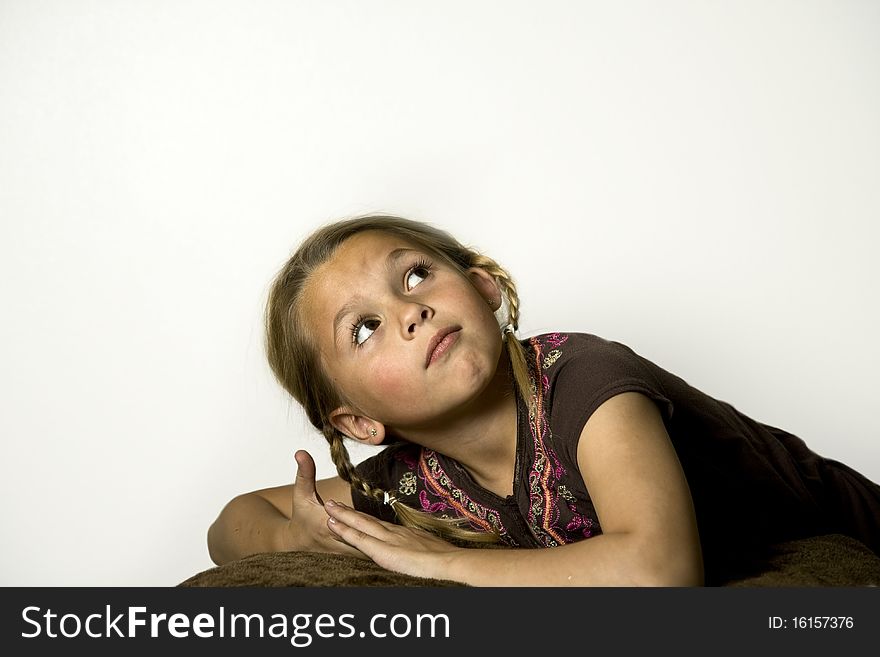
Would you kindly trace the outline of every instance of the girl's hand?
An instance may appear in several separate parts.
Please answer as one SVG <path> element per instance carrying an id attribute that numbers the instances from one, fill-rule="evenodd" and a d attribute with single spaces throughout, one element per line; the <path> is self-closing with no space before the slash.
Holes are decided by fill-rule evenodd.
<path id="1" fill-rule="evenodd" d="M 386 569 L 418 577 L 448 579 L 447 562 L 464 549 L 453 545 L 424 530 L 410 528 L 386 522 L 364 513 L 359 512 L 343 504 L 330 500 L 324 506 L 329 517 L 326 524 L 333 534 Z"/>
<path id="2" fill-rule="evenodd" d="M 317 491 L 315 483 L 316 470 L 313 458 L 306 450 L 300 450 L 294 455 L 298 466 L 292 498 L 291 516 L 283 531 L 282 542 L 282 549 L 290 551 L 311 551 L 347 554 L 366 559 L 366 555 L 338 538 L 333 532 L 329 531 L 327 523 L 328 517 L 323 501 Z"/>

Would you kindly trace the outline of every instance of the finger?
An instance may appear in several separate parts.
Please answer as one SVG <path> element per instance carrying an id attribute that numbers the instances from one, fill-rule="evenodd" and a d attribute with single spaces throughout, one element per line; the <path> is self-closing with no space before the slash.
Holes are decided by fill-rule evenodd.
<path id="1" fill-rule="evenodd" d="M 294 488 L 293 501 L 294 509 L 298 500 L 316 501 L 323 505 L 323 502 L 317 492 L 315 478 L 316 480 L 316 469 L 314 461 L 309 452 L 302 450 L 298 450 L 295 454 L 295 458 L 297 465 L 297 470 Z"/>
<path id="2" fill-rule="evenodd" d="M 372 558 L 385 543 L 374 536 L 344 522 L 341 517 L 332 517 L 328 517 L 327 526 L 333 535 L 353 548 Z"/>
<path id="3" fill-rule="evenodd" d="M 388 534 L 388 529 L 391 525 L 371 515 L 357 511 L 341 503 L 330 500 L 324 505 L 325 510 L 331 518 L 337 521 L 335 525 L 341 523 L 367 536 L 385 539 Z"/>
<path id="4" fill-rule="evenodd" d="M 362 560 L 371 561 L 372 558 L 357 548 L 349 544 L 341 537 L 330 532 L 329 533 L 333 542 L 333 548 L 327 548 L 331 553 L 351 556 Z"/>

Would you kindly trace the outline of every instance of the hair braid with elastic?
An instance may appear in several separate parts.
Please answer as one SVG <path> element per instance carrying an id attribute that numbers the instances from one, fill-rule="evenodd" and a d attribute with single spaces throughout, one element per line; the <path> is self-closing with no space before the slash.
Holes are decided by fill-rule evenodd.
<path id="1" fill-rule="evenodd" d="M 331 425 L 327 424 L 322 431 L 330 446 L 331 457 L 340 477 L 351 485 L 353 489 L 358 489 L 367 497 L 380 501 L 384 498 L 384 491 L 378 488 L 373 487 L 359 476 L 351 462 L 349 453 L 344 442 L 345 436 Z"/>
<path id="2" fill-rule="evenodd" d="M 515 283 L 509 273 L 491 258 L 481 254 L 476 254 L 472 259 L 472 266 L 480 267 L 495 278 L 501 288 L 501 293 L 506 297 L 509 308 L 509 319 L 510 333 L 504 337 L 507 346 L 511 369 L 520 395 L 530 406 L 533 402 L 534 393 L 532 386 L 531 377 L 523 348 L 520 342 L 516 339 L 514 331 L 518 329 L 520 303 Z"/>
<path id="3" fill-rule="evenodd" d="M 372 486 L 360 477 L 351 462 L 349 453 L 344 443 L 345 435 L 329 425 L 322 432 L 329 443 L 331 456 L 340 477 L 351 485 L 354 490 L 359 490 L 367 497 L 381 503 L 385 501 L 387 494 L 392 509 L 404 525 L 427 530 L 441 535 L 456 542 L 467 544 L 472 543 L 495 543 L 497 538 L 492 534 L 484 532 L 475 532 L 463 527 L 465 523 L 459 519 L 440 519 L 409 507 L 399 502 L 393 491 L 388 491 Z M 438 521 L 442 522 L 442 531 L 438 525 Z"/>

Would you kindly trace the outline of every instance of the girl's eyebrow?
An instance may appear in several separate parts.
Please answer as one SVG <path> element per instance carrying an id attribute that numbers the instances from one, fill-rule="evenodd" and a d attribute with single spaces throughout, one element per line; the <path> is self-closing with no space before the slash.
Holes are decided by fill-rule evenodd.
<path id="1" fill-rule="evenodd" d="M 339 311 L 334 318 L 333 327 L 333 332 L 335 337 L 334 341 L 337 341 L 339 332 L 339 326 L 345 316 L 347 315 L 360 303 L 361 299 L 359 295 L 357 295 L 350 299 Z"/>
<path id="2" fill-rule="evenodd" d="M 339 325 L 345 317 L 356 307 L 361 303 L 361 295 L 356 295 L 343 305 L 334 318 L 333 325 L 333 335 L 338 337 L 339 331 Z M 390 251 L 385 260 L 385 267 L 389 270 L 394 269 L 399 262 L 410 254 L 417 252 L 411 248 L 400 247 Z"/>
<path id="3" fill-rule="evenodd" d="M 414 249 L 401 247 L 392 250 L 386 258 L 385 264 L 387 269 L 391 269 L 395 267 L 401 259 L 413 253 L 418 252 Z"/>

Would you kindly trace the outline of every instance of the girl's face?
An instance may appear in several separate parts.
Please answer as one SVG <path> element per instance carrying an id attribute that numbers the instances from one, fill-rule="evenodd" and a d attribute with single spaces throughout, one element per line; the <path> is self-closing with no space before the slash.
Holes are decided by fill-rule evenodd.
<path id="1" fill-rule="evenodd" d="M 345 240 L 330 259 L 313 272 L 304 291 L 305 316 L 328 376 L 348 401 L 353 414 L 370 418 L 406 436 L 408 430 L 426 430 L 441 426 L 468 405 L 479 403 L 480 395 L 494 379 L 502 350 L 501 333 L 493 313 L 500 301 L 500 292 L 492 276 L 477 267 L 463 272 L 405 239 L 379 231 L 365 231 Z"/>

